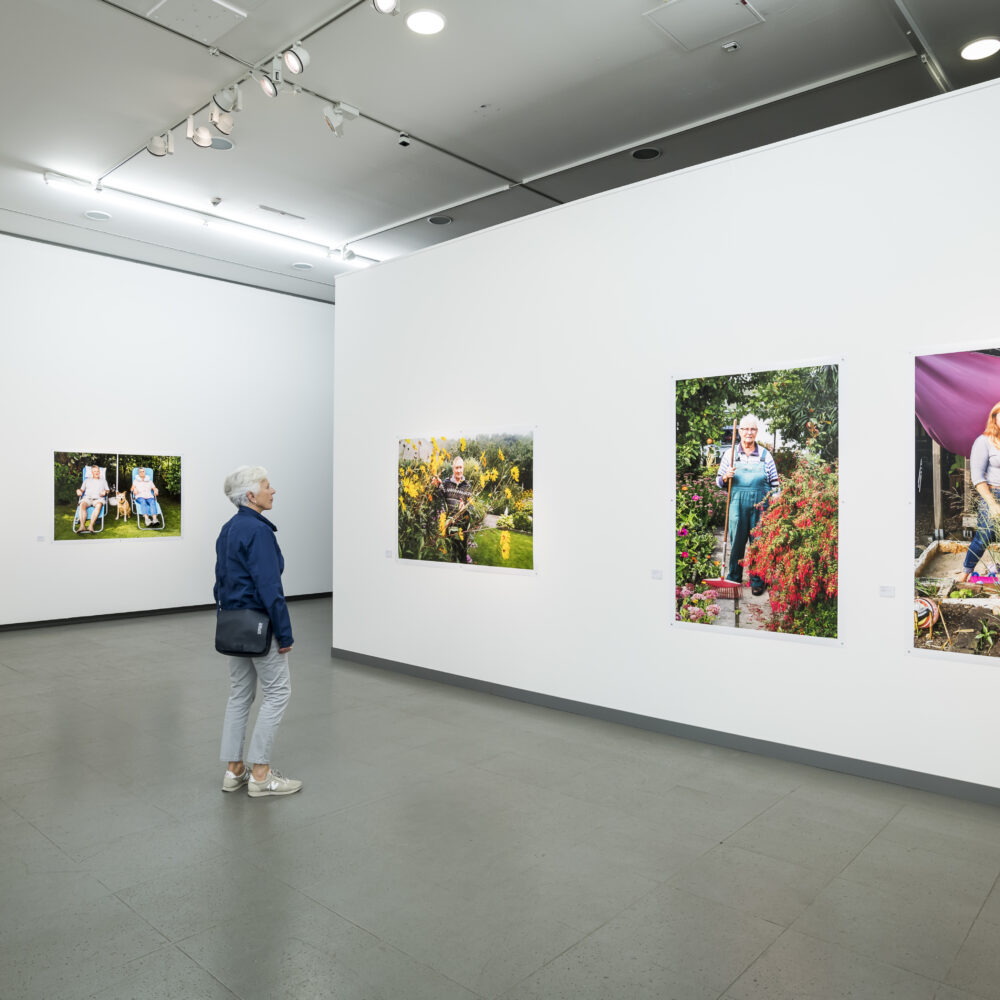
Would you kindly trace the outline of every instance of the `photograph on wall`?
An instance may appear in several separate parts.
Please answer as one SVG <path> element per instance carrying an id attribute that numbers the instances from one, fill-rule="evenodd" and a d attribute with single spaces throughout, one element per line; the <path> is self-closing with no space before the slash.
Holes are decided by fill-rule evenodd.
<path id="1" fill-rule="evenodd" d="M 398 440 L 397 508 L 398 557 L 404 559 L 529 570 L 533 569 L 533 436 L 532 432 L 457 435 L 441 437 L 417 436 Z"/>
<path id="2" fill-rule="evenodd" d="M 826 638 L 838 636 L 838 554 L 839 368 L 834 363 L 805 367 L 676 380 L 675 621 Z"/>
<path id="3" fill-rule="evenodd" d="M 915 648 L 985 656 L 1000 656 L 1000 348 L 917 356 L 915 360 L 915 448 L 914 593 L 913 628 Z"/>
<path id="4" fill-rule="evenodd" d="M 181 536 L 181 460 L 180 456 L 144 455 L 117 453 L 56 451 L 54 457 L 54 540 L 65 540 L 176 537 Z"/>

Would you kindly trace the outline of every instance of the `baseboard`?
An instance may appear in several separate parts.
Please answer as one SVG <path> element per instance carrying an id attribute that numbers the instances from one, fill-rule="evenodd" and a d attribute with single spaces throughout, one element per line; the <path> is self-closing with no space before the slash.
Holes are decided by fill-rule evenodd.
<path id="1" fill-rule="evenodd" d="M 464 688 L 548 708 L 773 758 L 990 805 L 1000 805 L 1000 789 L 988 786 L 882 764 L 704 728 L 544 694 L 343 649 L 332 647 L 330 656 L 365 665 Z"/>
<path id="2" fill-rule="evenodd" d="M 113 613 L 14 623 L 0 624 L 0 632 L 27 629 L 34 629 L 66 625 L 147 617 L 201 611 L 210 611 L 215 607 L 214 603 L 156 609 L 147 609 L 139 611 Z M 300 601 L 332 597 L 332 591 L 312 594 L 286 596 L 286 602 L 290 603 Z"/>

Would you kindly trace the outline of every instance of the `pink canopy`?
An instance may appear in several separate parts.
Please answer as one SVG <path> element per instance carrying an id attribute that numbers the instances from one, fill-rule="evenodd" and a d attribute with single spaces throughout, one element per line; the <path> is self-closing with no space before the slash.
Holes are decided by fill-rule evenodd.
<path id="1" fill-rule="evenodd" d="M 916 360 L 916 415 L 926 432 L 944 448 L 955 455 L 968 457 L 975 438 L 982 434 L 990 411 L 1000 399 L 1000 357 L 976 352 L 958 352 L 945 354 L 918 356 Z"/>

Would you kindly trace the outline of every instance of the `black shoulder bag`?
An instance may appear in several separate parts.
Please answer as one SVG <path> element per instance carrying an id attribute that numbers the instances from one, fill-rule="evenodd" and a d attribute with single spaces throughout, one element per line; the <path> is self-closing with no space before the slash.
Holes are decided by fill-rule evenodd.
<path id="1" fill-rule="evenodd" d="M 272 624 L 265 612 L 254 609 L 223 609 L 217 608 L 217 620 L 215 642 L 216 651 L 224 655 L 244 657 L 263 656 L 270 648 L 272 637 Z"/>

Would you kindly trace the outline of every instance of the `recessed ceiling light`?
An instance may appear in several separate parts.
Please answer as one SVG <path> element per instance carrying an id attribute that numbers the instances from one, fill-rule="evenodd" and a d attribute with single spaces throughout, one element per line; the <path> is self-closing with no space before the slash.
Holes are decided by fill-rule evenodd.
<path id="1" fill-rule="evenodd" d="M 431 224 L 437 226 L 442 226 L 450 224 L 453 222 L 453 218 L 447 215 L 433 215 L 426 220 Z"/>
<path id="2" fill-rule="evenodd" d="M 314 266 L 313 264 L 306 262 L 295 262 L 290 266 L 294 269 L 301 271 L 305 271 L 312 270 Z"/>
<path id="3" fill-rule="evenodd" d="M 446 22 L 444 16 L 435 10 L 422 9 L 410 13 L 406 18 L 407 27 L 416 33 L 427 35 L 439 33 L 444 27 Z"/>
<path id="4" fill-rule="evenodd" d="M 633 151 L 631 155 L 633 159 L 642 161 L 655 159 L 661 156 L 661 151 L 654 147 L 643 147 Z"/>
<path id="5" fill-rule="evenodd" d="M 84 213 L 85 217 L 93 221 L 99 221 L 101 222 L 108 221 L 112 218 L 111 214 L 105 211 L 96 209 L 94 210 L 89 210 Z"/>
<path id="6" fill-rule="evenodd" d="M 961 51 L 962 58 L 971 61 L 985 59 L 997 53 L 1000 49 L 1000 39 L 993 37 L 984 37 L 973 41 L 964 46 Z"/>

